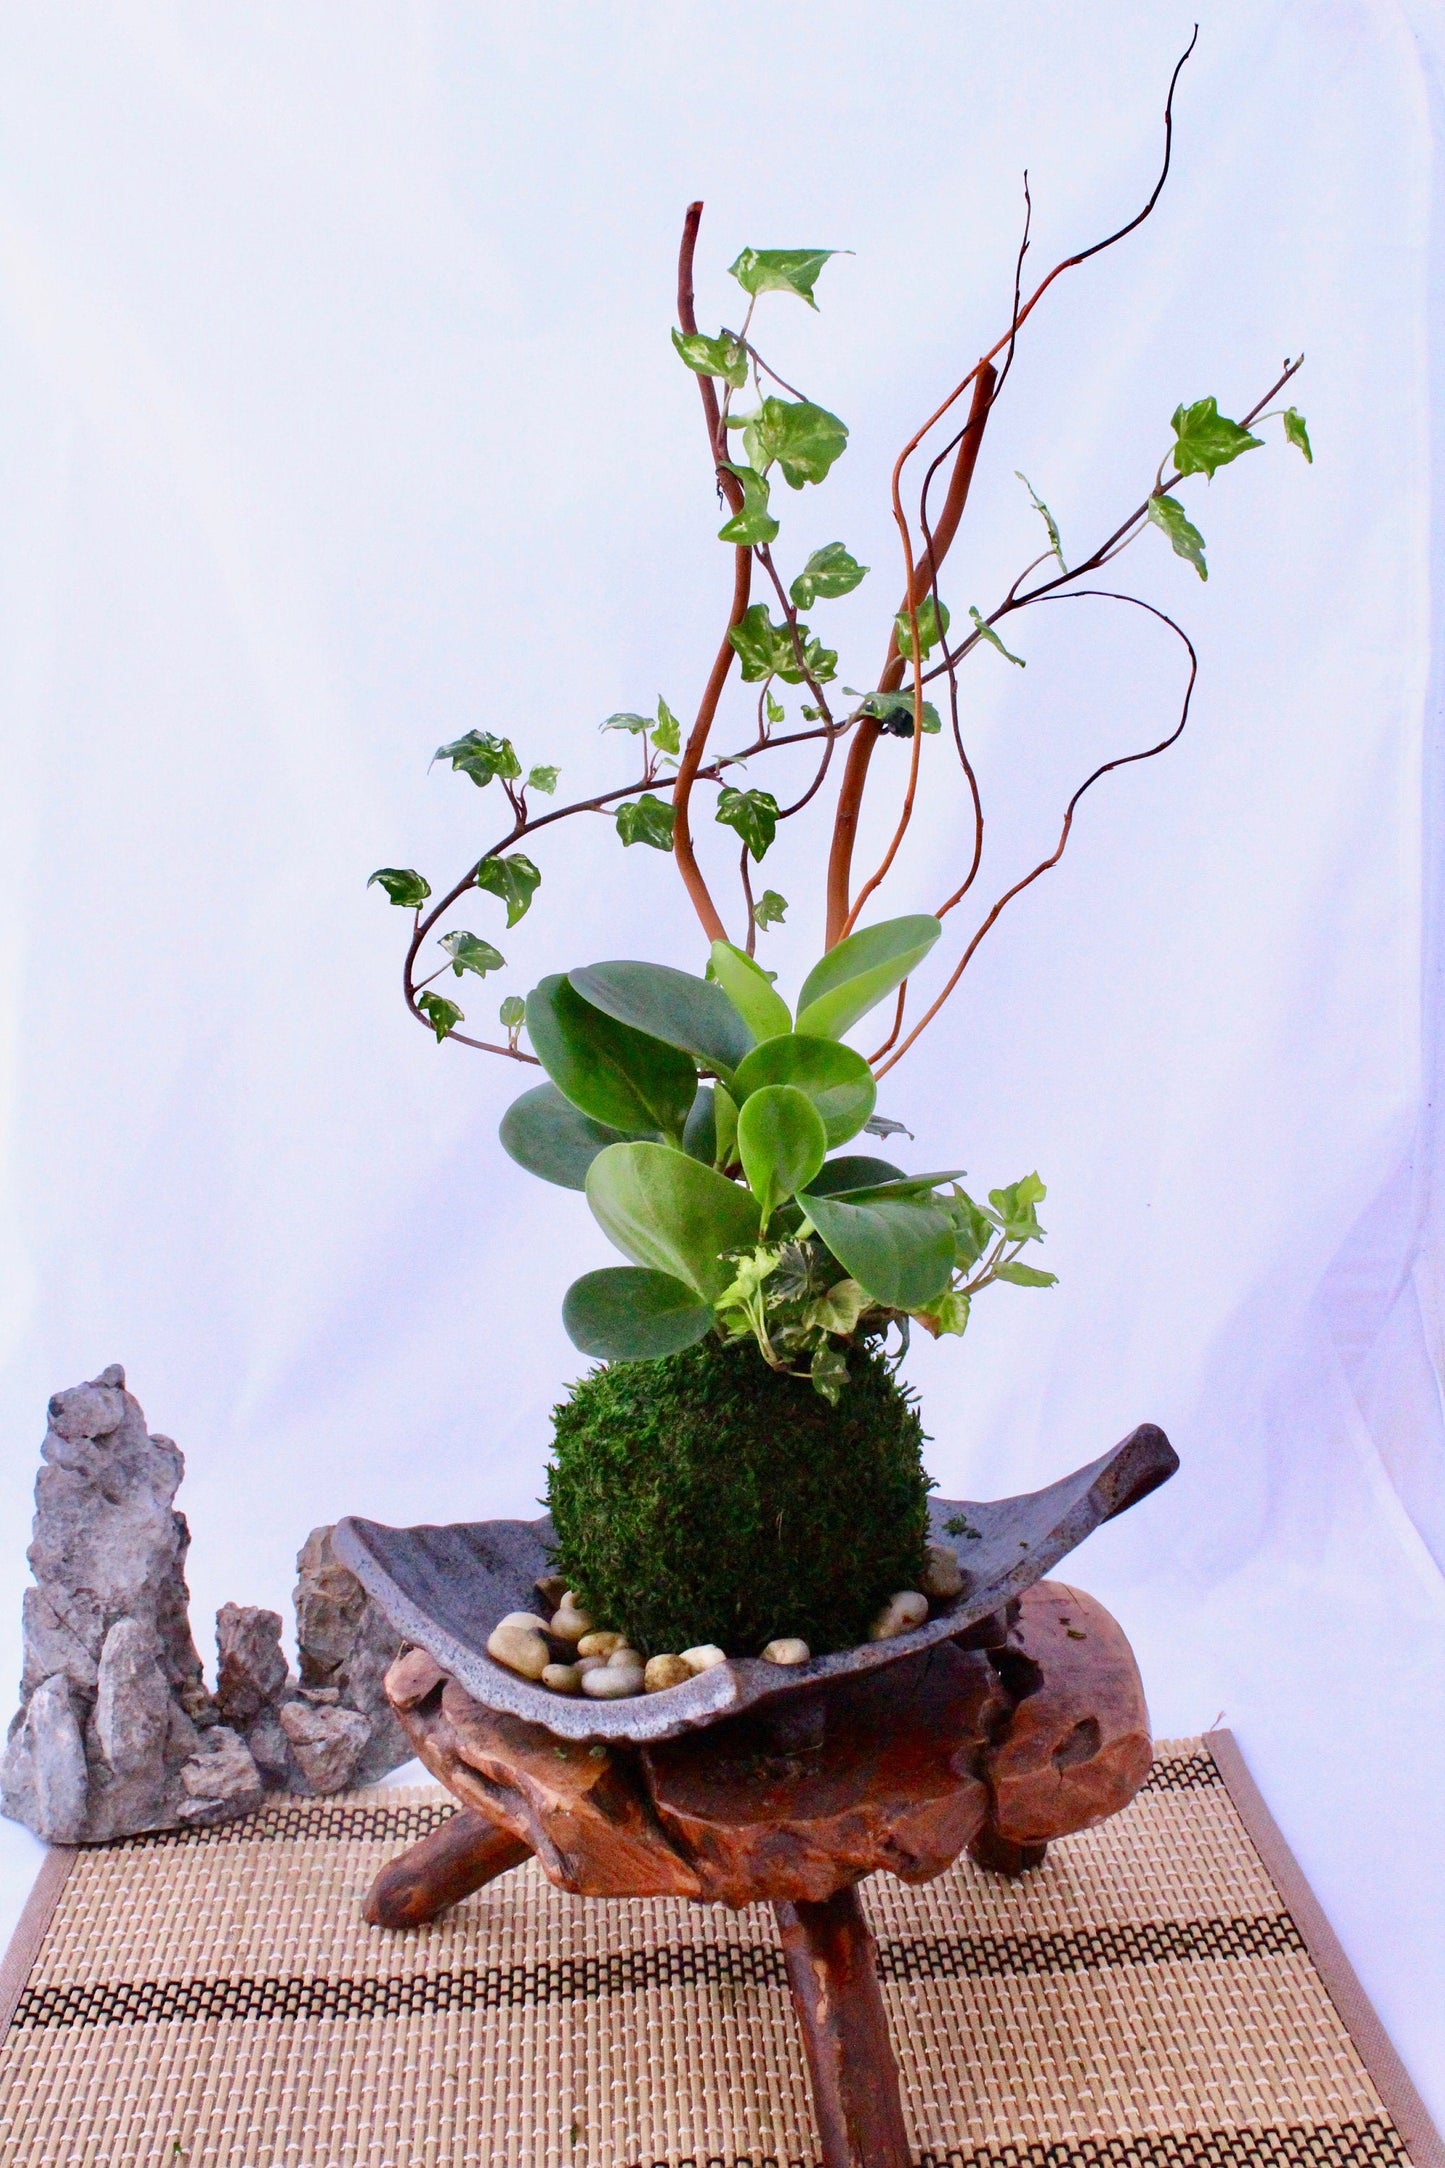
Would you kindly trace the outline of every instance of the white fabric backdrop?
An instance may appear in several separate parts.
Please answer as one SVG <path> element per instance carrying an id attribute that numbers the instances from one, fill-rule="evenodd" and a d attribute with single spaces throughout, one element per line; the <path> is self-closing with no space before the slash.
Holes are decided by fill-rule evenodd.
<path id="1" fill-rule="evenodd" d="M 310 1525 L 348 1510 L 407 1520 L 527 1511 L 541 1486 L 551 1402 L 578 1366 L 557 1320 L 566 1279 L 608 1253 L 579 1199 L 531 1184 L 494 1143 L 515 1071 L 422 1038 L 395 994 L 403 920 L 362 884 L 377 863 L 420 864 L 438 887 L 493 834 L 497 807 L 426 761 L 435 743 L 476 724 L 602 788 L 625 757 L 594 725 L 613 708 L 694 702 L 727 598 L 693 392 L 666 341 L 681 206 L 705 196 L 699 312 L 716 323 L 739 245 L 837 244 L 818 317 L 775 303 L 767 347 L 855 430 L 828 494 L 787 503 L 790 552 L 842 535 L 876 575 L 830 614 L 849 683 L 865 682 L 898 579 L 884 496 L 892 450 L 1004 320 L 1026 163 L 1039 266 L 1128 216 L 1153 180 L 1163 88 L 1192 11 L 1167 4 L 796 7 L 50 6 L 18 0 L 0 18 L 5 953 L 2 1676 L 16 1671 L 24 1531 L 47 1394 L 120 1358 L 152 1421 L 185 1449 L 197 1621 L 227 1597 L 287 1606 L 293 1552 Z M 1183 1473 L 1070 1567 L 1120 1614 L 1139 1648 L 1160 1733 L 1229 1721 L 1419 2084 L 1445 2118 L 1445 1492 L 1438 1000 L 1442 808 L 1428 573 L 1441 342 L 1431 306 L 1440 16 L 1368 0 L 1205 5 L 1200 46 L 1181 87 L 1176 175 L 1153 224 L 1054 292 L 994 420 L 948 587 L 958 608 L 994 598 L 1038 541 L 1021 467 L 1082 546 L 1139 497 L 1176 401 L 1210 392 L 1239 412 L 1301 346 L 1315 468 L 1276 444 L 1198 493 L 1212 570 L 1205 589 L 1151 536 L 1122 567 L 1194 629 L 1204 668 L 1192 726 L 1169 760 L 1114 778 L 1086 802 L 1066 865 L 1013 909 L 946 1018 L 885 1092 L 931 1166 L 962 1156 L 983 1186 L 1041 1167 L 1058 1292 L 981 1302 L 968 1341 L 914 1357 L 941 1486 L 984 1496 L 1048 1480 L 1151 1417 L 1177 1440 Z M 1177 695 L 1175 651 L 1142 622 L 1072 609 L 1019 628 L 1025 673 L 984 652 L 970 671 L 967 714 L 995 811 L 987 878 L 1001 888 L 1097 755 L 1149 741 Z M 509 988 L 592 953 L 700 957 L 668 865 L 594 824 L 538 851 L 546 885 L 506 950 Z M 893 909 L 928 905 L 959 859 L 959 793 L 935 783 Z M 818 937 L 787 843 L 766 870 L 795 906 L 769 954 L 795 976 Z M 5 1825 L 9 1909 L 32 1871 L 30 1841 Z"/>

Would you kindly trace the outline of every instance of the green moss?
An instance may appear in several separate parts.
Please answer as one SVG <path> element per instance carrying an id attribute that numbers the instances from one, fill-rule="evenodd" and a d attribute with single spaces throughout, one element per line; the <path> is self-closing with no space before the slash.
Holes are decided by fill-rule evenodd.
<path id="1" fill-rule="evenodd" d="M 651 1653 L 715 1641 L 730 1654 L 755 1654 L 776 1635 L 801 1635 L 816 1655 L 858 1643 L 890 1593 L 917 1585 L 922 1571 L 928 1480 L 920 1463 L 923 1435 L 917 1413 L 879 1355 L 856 1347 L 847 1351 L 851 1380 L 833 1409 L 809 1383 L 770 1371 L 751 1342 L 722 1345 L 711 1337 L 672 1358 L 596 1369 L 556 1411 L 555 1461 L 549 1473 L 548 1501 L 557 1535 L 559 1564 L 588 1613 Z"/>

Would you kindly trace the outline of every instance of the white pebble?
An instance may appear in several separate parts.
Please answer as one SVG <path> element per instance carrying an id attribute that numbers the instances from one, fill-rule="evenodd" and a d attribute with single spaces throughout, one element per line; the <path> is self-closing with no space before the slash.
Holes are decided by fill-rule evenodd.
<path id="1" fill-rule="evenodd" d="M 625 1634 L 608 1630 L 593 1630 L 581 1636 L 577 1644 L 580 1655 L 609 1657 L 614 1650 L 625 1645 Z"/>
<path id="2" fill-rule="evenodd" d="M 526 1628 L 545 1634 L 549 1629 L 549 1621 L 538 1614 L 522 1611 L 506 1614 L 498 1623 L 498 1627 L 511 1627 Z"/>
<path id="3" fill-rule="evenodd" d="M 549 1630 L 555 1637 L 574 1643 L 579 1642 L 583 1636 L 592 1631 L 593 1622 L 587 1615 L 565 1600 L 552 1617 Z"/>
<path id="4" fill-rule="evenodd" d="M 892 1638 L 916 1628 L 926 1622 L 928 1611 L 928 1598 L 919 1591 L 902 1591 L 892 1595 L 870 1630 L 870 1639 L 877 1641 Z"/>
<path id="5" fill-rule="evenodd" d="M 658 1653 L 649 1658 L 644 1671 L 644 1690 L 649 1693 L 667 1690 L 677 1685 L 688 1682 L 694 1675 L 691 1667 L 679 1656 L 668 1653 Z"/>
<path id="6" fill-rule="evenodd" d="M 593 1670 L 606 1667 L 607 1659 L 600 1656 L 589 1656 L 579 1658 L 575 1667 L 581 1676 Z"/>
<path id="7" fill-rule="evenodd" d="M 940 1543 L 929 1543 L 926 1548 L 926 1561 L 922 1584 L 923 1590 L 929 1597 L 940 1600 L 947 1600 L 960 1594 L 964 1584 L 962 1571 L 955 1555 L 948 1547 Z"/>
<path id="8" fill-rule="evenodd" d="M 597 1699 L 626 1698 L 643 1692 L 644 1672 L 640 1661 L 622 1667 L 608 1663 L 586 1673 L 582 1679 L 582 1690 L 585 1695 Z"/>
<path id="9" fill-rule="evenodd" d="M 715 1644 L 700 1644 L 680 1652 L 681 1660 L 687 1664 L 694 1673 L 699 1673 L 727 1661 L 725 1652 Z"/>
<path id="10" fill-rule="evenodd" d="M 626 1668 L 631 1667 L 644 1668 L 644 1660 L 638 1651 L 624 1643 L 613 1650 L 606 1660 L 609 1667 Z"/>
<path id="11" fill-rule="evenodd" d="M 542 1630 L 512 1618 L 501 1621 L 493 1630 L 487 1642 L 487 1653 L 501 1664 L 528 1679 L 539 1680 L 551 1661 L 550 1651 Z"/>
<path id="12" fill-rule="evenodd" d="M 763 1660 L 779 1665 L 790 1666 L 807 1662 L 810 1657 L 809 1645 L 799 1637 L 780 1637 L 769 1642 L 762 1652 Z"/>
<path id="13" fill-rule="evenodd" d="M 541 1683 L 552 1691 L 569 1695 L 578 1693 L 581 1688 L 582 1674 L 578 1666 L 564 1663 L 549 1663 L 541 1675 Z"/>

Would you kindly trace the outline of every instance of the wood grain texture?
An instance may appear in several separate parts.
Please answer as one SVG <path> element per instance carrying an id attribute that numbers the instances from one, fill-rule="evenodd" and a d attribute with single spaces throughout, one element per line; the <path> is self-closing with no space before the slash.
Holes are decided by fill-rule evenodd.
<path id="1" fill-rule="evenodd" d="M 447 1822 L 382 1869 L 371 1885 L 363 1910 L 367 1923 L 393 1929 L 406 1929 L 428 1923 L 490 1881 L 531 1856 L 531 1847 L 488 1819 L 462 1807 Z"/>
<path id="2" fill-rule="evenodd" d="M 825 2168 L 911 2168 L 911 2155 L 900 2101 L 898 2073 L 876 1971 L 874 1940 L 852 1886 L 819 1903 L 777 1903 L 775 1910 L 793 2004 L 803 2038 Z"/>

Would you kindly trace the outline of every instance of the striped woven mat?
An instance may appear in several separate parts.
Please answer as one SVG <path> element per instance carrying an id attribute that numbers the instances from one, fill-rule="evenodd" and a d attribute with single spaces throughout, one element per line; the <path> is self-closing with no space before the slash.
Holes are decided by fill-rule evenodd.
<path id="1" fill-rule="evenodd" d="M 586 1901 L 555 1892 L 529 1862 L 427 1929 L 396 1935 L 364 1926 L 359 1902 L 378 1867 L 453 1811 L 444 1792 L 419 1787 L 275 1804 L 248 1822 L 51 1856 L 6 1968 L 11 2019 L 0 2053 L 0 2158 L 8 2168 L 357 2168 L 781 2168 L 817 2158 L 805 2070 L 769 1910 L 736 1914 L 674 1900 Z M 924 2168 L 1236 2168 L 1445 2167 L 1424 2113 L 1266 1815 L 1228 1733 L 1160 1744 L 1151 1776 L 1133 1806 L 1103 1827 L 1052 1845 L 1044 1867 L 1012 1883 L 961 1863 L 922 1889 L 880 1875 L 866 1886 L 915 2155 Z"/>

